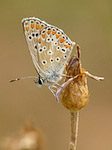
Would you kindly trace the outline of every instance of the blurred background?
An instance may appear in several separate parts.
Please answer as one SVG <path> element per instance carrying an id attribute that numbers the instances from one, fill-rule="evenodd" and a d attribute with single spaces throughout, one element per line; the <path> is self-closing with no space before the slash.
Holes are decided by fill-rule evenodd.
<path id="1" fill-rule="evenodd" d="M 36 126 L 39 126 L 46 136 L 48 144 L 48 149 L 61 150 L 68 150 L 68 145 L 70 137 L 70 113 L 61 103 L 57 104 L 55 98 L 47 87 L 37 88 L 32 80 L 25 80 L 13 83 L 9 83 L 9 80 L 28 75 L 36 75 L 36 73 L 25 41 L 21 24 L 22 18 L 33 16 L 37 17 L 43 20 L 64 30 L 64 31 L 72 40 L 77 42 L 81 47 L 81 52 L 83 67 L 91 73 L 100 76 L 104 76 L 105 78 L 104 82 L 97 82 L 94 80 L 88 79 L 89 91 L 90 91 L 89 104 L 82 110 L 80 112 L 79 133 L 77 150 L 112 150 L 112 86 L 112 0 L 93 0 L 95 1 L 83 0 L 78 1 L 72 0 L 63 0 L 65 1 L 57 0 L 18 0 L 0 0 L 0 69 L 1 67 L 0 74 L 0 139 L 16 131 L 27 121 L 33 121 Z"/>

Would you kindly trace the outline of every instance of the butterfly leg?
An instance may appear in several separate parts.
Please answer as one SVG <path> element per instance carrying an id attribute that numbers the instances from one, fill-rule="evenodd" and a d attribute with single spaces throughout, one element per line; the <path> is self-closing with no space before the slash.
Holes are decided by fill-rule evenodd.
<path id="1" fill-rule="evenodd" d="M 56 90 L 52 88 L 55 86 L 50 86 L 48 87 L 51 92 L 55 97 L 56 95 Z"/>
<path id="2" fill-rule="evenodd" d="M 58 87 L 56 87 L 59 86 L 60 87 L 62 86 L 58 83 L 55 83 L 55 85 L 58 85 L 56 86 L 53 86 L 54 87 L 58 89 Z"/>

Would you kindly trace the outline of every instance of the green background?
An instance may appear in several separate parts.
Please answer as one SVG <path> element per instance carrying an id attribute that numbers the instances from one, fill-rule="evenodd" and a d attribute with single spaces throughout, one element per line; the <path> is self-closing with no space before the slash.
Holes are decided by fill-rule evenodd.
<path id="1" fill-rule="evenodd" d="M 97 82 L 94 80 L 89 79 L 88 82 L 90 94 L 89 103 L 80 113 L 78 144 L 77 150 L 112 150 L 112 77 L 112 0 L 96 0 L 92 1 L 88 0 L 54 0 L 0 0 L 0 139 L 18 130 L 26 121 L 30 120 L 34 122 L 34 124 L 40 127 L 46 135 L 49 149 L 60 150 L 67 150 L 70 136 L 70 116 L 69 111 L 65 109 L 61 103 L 57 104 L 54 96 L 50 92 L 47 87 L 37 88 L 31 79 L 17 82 L 12 84 L 8 82 L 10 79 L 30 75 L 36 75 L 35 69 L 34 69 L 23 34 L 21 23 L 22 18 L 34 16 L 43 20 L 64 30 L 64 31 L 70 38 L 81 46 L 82 63 L 84 68 L 94 75 L 103 76 L 105 77 L 104 82 Z M 75 49 L 73 51 L 74 54 Z"/>

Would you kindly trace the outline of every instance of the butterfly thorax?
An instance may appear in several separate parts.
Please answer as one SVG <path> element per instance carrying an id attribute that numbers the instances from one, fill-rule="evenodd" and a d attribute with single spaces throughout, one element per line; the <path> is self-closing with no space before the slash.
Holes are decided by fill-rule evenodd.
<path id="1" fill-rule="evenodd" d="M 56 83 L 61 80 L 62 76 L 61 78 L 61 75 L 55 73 L 49 76 L 44 77 L 46 76 L 43 77 L 41 76 L 37 77 L 37 78 L 35 82 L 38 86 L 40 86 L 45 85 L 50 86 L 54 84 L 55 84 L 56 81 Z"/>

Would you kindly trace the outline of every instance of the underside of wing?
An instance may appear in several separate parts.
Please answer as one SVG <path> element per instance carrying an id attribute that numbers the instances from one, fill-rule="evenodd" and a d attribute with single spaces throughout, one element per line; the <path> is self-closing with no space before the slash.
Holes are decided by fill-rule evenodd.
<path id="1" fill-rule="evenodd" d="M 73 43 L 62 30 L 54 26 L 50 25 L 43 21 L 42 21 L 39 19 L 31 17 L 32 18 L 27 18 L 22 20 L 23 27 L 27 43 L 28 43 L 29 50 L 32 57 L 33 62 L 36 69 L 38 73 L 42 75 L 43 74 L 62 73 L 64 69 L 64 67 L 72 51 L 74 45 L 74 41 Z"/>

